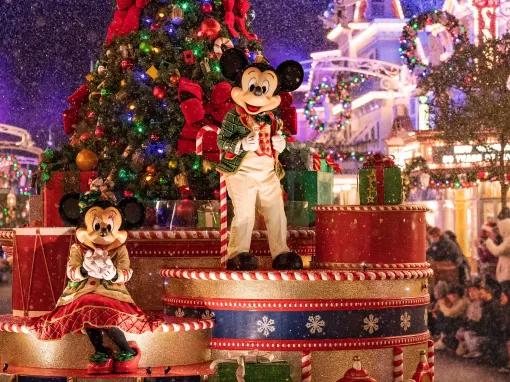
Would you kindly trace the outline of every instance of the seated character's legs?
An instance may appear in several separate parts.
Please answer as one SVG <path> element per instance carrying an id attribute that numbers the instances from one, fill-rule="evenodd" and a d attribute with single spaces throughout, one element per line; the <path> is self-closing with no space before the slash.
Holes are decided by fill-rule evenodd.
<path id="1" fill-rule="evenodd" d="M 133 349 L 130 347 L 123 332 L 120 329 L 113 327 L 111 328 L 104 329 L 104 331 L 108 337 L 112 340 L 119 349 L 120 351 L 128 353 L 134 353 Z"/>
<path id="2" fill-rule="evenodd" d="M 92 344 L 94 348 L 95 352 L 99 352 L 107 354 L 110 351 L 104 346 L 103 339 L 103 334 L 101 329 L 93 328 L 86 328 L 85 330 L 89 339 Z"/>

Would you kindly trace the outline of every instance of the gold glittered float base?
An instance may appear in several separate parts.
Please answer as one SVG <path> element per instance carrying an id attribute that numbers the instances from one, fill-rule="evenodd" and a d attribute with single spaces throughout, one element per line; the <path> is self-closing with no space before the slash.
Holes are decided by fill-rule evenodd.
<path id="1" fill-rule="evenodd" d="M 7 363 L 11 366 L 17 366 L 41 368 L 76 369 L 87 368 L 88 356 L 94 351 L 86 335 L 67 335 L 60 340 L 52 341 L 41 341 L 32 334 L 0 332 L 0 364 Z M 136 341 L 142 351 L 140 367 L 153 367 L 197 364 L 210 360 L 210 353 L 209 346 L 211 335 L 211 329 L 201 330 L 170 332 L 160 331 L 138 335 L 126 334 L 127 339 Z"/>
<path id="2" fill-rule="evenodd" d="M 362 362 L 363 368 L 370 372 L 370 376 L 381 382 L 388 382 L 393 381 L 393 348 L 386 348 L 382 349 L 353 350 L 335 351 L 319 351 L 311 352 L 312 367 L 311 372 L 312 382 L 333 382 L 338 380 L 342 377 L 344 372 L 352 367 L 353 359 L 355 356 L 359 356 Z M 404 381 L 411 379 L 420 360 L 420 351 L 427 351 L 427 343 L 406 346 L 402 346 L 404 359 Z M 301 381 L 301 362 L 302 354 L 298 352 L 276 352 L 277 359 L 288 361 L 291 366 L 291 376 L 293 381 Z M 212 355 L 214 359 L 220 359 L 235 358 L 247 353 L 246 352 L 236 351 L 213 350 Z"/>

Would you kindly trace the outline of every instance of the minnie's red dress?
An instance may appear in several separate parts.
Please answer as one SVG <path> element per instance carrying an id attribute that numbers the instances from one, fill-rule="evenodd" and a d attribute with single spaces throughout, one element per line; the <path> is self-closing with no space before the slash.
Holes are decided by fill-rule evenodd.
<path id="1" fill-rule="evenodd" d="M 83 276 L 80 270 L 83 263 L 84 255 L 89 248 L 81 244 L 74 244 L 71 248 L 67 268 L 68 285 L 59 299 L 56 308 L 51 312 L 34 320 L 32 326 L 38 338 L 44 340 L 56 340 L 67 334 L 80 332 L 86 328 L 107 328 L 116 327 L 125 332 L 137 334 L 154 331 L 161 323 L 160 319 L 149 317 L 136 306 L 125 286 L 126 282 L 131 278 L 132 274 L 128 252 L 125 245 L 108 251 L 111 259 L 117 270 L 117 278 L 115 282 Z"/>

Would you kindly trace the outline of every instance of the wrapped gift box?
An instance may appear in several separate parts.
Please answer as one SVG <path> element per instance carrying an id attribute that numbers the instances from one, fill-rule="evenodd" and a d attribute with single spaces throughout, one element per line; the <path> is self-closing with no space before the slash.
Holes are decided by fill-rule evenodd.
<path id="1" fill-rule="evenodd" d="M 308 204 L 310 224 L 312 224 L 315 220 L 315 215 L 312 211 L 312 207 L 318 205 L 328 205 L 333 204 L 333 194 L 334 174 L 330 172 L 302 171 L 287 171 L 284 180 L 284 187 L 288 197 L 288 202 L 306 201 Z"/>
<path id="2" fill-rule="evenodd" d="M 291 382 L 290 369 L 290 365 L 286 362 L 251 363 L 247 362 L 245 365 L 245 382 Z M 210 381 L 215 382 L 237 382 L 236 373 L 239 366 L 236 362 L 222 362 L 217 365 L 216 373 L 215 374 Z"/>
<path id="3" fill-rule="evenodd" d="M 402 203 L 403 199 L 403 189 L 401 169 L 393 164 L 393 160 L 389 157 L 384 157 L 380 155 L 375 155 L 367 159 L 363 167 L 359 172 L 358 181 L 360 201 L 360 205 L 397 205 Z"/>
<path id="4" fill-rule="evenodd" d="M 65 225 L 60 218 L 58 211 L 60 201 L 64 195 L 74 192 L 85 192 L 89 190 L 89 182 L 97 177 L 97 172 L 93 171 L 89 171 L 85 172 L 57 172 L 53 173 L 51 179 L 43 186 L 43 223 L 45 227 L 61 227 Z"/>

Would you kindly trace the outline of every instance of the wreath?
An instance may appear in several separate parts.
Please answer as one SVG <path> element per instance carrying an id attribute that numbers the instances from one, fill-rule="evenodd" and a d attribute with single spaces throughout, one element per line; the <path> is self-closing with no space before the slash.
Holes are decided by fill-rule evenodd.
<path id="1" fill-rule="evenodd" d="M 353 89 L 359 86 L 366 81 L 366 76 L 361 74 L 351 74 L 339 73 L 337 77 L 335 86 L 331 86 L 327 81 L 323 81 L 311 90 L 306 101 L 304 113 L 310 127 L 321 132 L 326 130 L 330 126 L 337 130 L 341 130 L 350 124 L 352 113 L 351 115 L 352 99 L 351 95 Z M 332 103 L 341 105 L 340 111 L 336 117 L 335 121 L 327 125 L 319 116 L 315 109 L 316 105 L 323 102 L 327 99 Z"/>
<path id="2" fill-rule="evenodd" d="M 418 33 L 422 31 L 429 25 L 440 24 L 444 26 L 447 32 L 451 35 L 455 50 L 458 46 L 469 43 L 469 38 L 465 28 L 461 25 L 456 17 L 447 12 L 439 10 L 432 11 L 420 14 L 411 18 L 404 28 L 400 40 L 400 49 L 401 58 L 411 71 L 418 67 L 426 68 L 427 66 L 420 59 L 417 50 L 417 45 Z"/>

